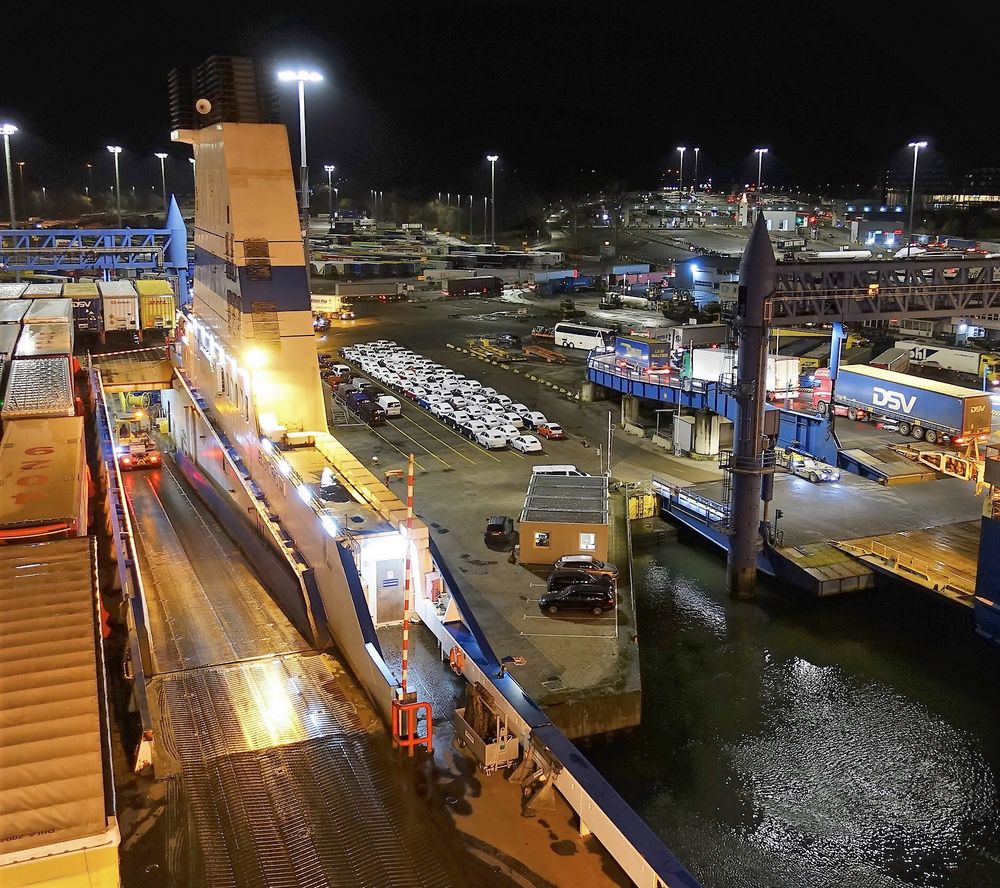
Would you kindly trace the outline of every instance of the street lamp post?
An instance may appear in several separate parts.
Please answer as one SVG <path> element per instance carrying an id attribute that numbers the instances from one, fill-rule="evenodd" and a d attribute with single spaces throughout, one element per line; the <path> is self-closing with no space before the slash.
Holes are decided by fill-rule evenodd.
<path id="1" fill-rule="evenodd" d="M 10 144 L 10 136 L 18 132 L 18 127 L 9 123 L 2 123 L 0 126 L 0 132 L 3 136 L 5 156 L 7 185 L 9 201 L 10 225 L 12 231 L 16 226 L 16 216 L 13 189 L 12 162 Z"/>
<path id="2" fill-rule="evenodd" d="M 87 196 L 93 200 L 93 169 L 92 164 L 88 162 L 85 164 L 88 174 Z M 22 169 L 22 199 L 23 197 L 23 167 Z"/>
<path id="3" fill-rule="evenodd" d="M 696 147 L 693 149 L 694 153 L 694 179 L 693 188 L 696 192 L 698 189 L 698 175 L 699 157 L 700 147 Z"/>
<path id="4" fill-rule="evenodd" d="M 927 141 L 908 142 L 908 147 L 913 150 L 913 161 L 910 202 L 908 238 L 907 242 L 908 246 L 913 243 L 913 239 L 915 200 L 915 192 L 917 172 L 918 154 L 920 149 L 927 147 Z M 908 249 L 906 254 L 912 257 L 912 249 Z"/>
<path id="5" fill-rule="evenodd" d="M 106 148 L 113 156 L 114 160 L 115 176 L 115 189 L 118 227 L 122 228 L 123 224 L 121 204 L 119 166 L 119 156 L 122 151 L 122 147 L 115 145 L 110 145 Z"/>
<path id="6" fill-rule="evenodd" d="M 473 235 L 473 197 L 470 193 L 469 197 L 470 205 L 470 220 L 469 237 L 471 242 Z"/>
<path id="7" fill-rule="evenodd" d="M 279 80 L 285 82 L 297 82 L 299 106 L 300 152 L 300 207 L 305 259 L 307 269 L 310 260 L 309 237 L 309 192 L 306 135 L 305 96 L 305 82 L 319 82 L 324 79 L 318 72 L 305 70 L 280 70 L 277 75 Z"/>
<path id="8" fill-rule="evenodd" d="M 686 150 L 686 146 L 680 146 L 676 149 L 679 153 L 680 158 L 679 167 L 678 201 L 678 207 L 680 208 L 682 199 L 683 187 L 683 171 L 684 153 Z"/>
<path id="9" fill-rule="evenodd" d="M 487 225 L 488 223 L 488 197 L 485 195 L 483 199 L 484 203 L 484 239 L 483 237 L 484 244 L 488 239 Z"/>
<path id="10" fill-rule="evenodd" d="M 24 182 L 24 168 L 27 162 L 23 161 L 19 161 L 17 163 L 19 174 L 20 186 L 20 194 L 22 205 L 22 211 L 27 218 L 28 213 L 27 208 L 27 202 L 25 197 Z"/>
<path id="11" fill-rule="evenodd" d="M 168 210 L 166 186 L 165 181 L 165 159 L 169 156 L 165 153 L 158 152 L 153 155 L 160 160 L 161 172 L 161 181 L 162 193 L 165 215 Z"/>
<path id="12" fill-rule="evenodd" d="M 486 159 L 491 163 L 491 230 L 492 234 L 491 243 L 496 246 L 495 211 L 495 165 L 499 158 L 497 154 L 490 154 Z"/>
<path id="13" fill-rule="evenodd" d="M 323 166 L 328 176 L 328 204 L 329 226 L 329 231 L 333 231 L 333 196 L 332 175 L 336 168 L 336 165 L 328 164 Z"/>
<path id="14" fill-rule="evenodd" d="M 757 188 L 758 193 L 760 193 L 762 189 L 762 160 L 764 154 L 768 153 L 769 148 L 756 148 L 754 150 L 758 157 L 758 165 Z"/>

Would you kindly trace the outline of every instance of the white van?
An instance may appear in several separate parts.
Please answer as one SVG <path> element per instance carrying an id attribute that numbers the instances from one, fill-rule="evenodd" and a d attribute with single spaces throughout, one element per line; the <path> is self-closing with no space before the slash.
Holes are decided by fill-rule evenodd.
<path id="1" fill-rule="evenodd" d="M 537 465 L 532 468 L 532 474 L 540 474 L 581 477 L 590 477 L 590 474 L 577 469 L 576 465 Z"/>
<path id="2" fill-rule="evenodd" d="M 394 396 L 384 395 L 377 398 L 377 403 L 385 412 L 387 417 L 400 416 L 402 412 L 400 402 Z"/>

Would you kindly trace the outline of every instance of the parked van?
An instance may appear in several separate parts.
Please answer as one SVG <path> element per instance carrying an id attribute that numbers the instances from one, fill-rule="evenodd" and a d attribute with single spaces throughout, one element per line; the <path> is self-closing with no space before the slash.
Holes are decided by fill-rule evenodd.
<path id="1" fill-rule="evenodd" d="M 590 474 L 577 469 L 576 465 L 537 465 L 532 468 L 532 474 L 540 474 L 581 477 L 589 477 Z"/>
<path id="2" fill-rule="evenodd" d="M 377 398 L 376 402 L 385 412 L 388 417 L 400 416 L 402 411 L 400 402 L 393 396 L 385 395 Z"/>
<path id="3" fill-rule="evenodd" d="M 386 421 L 386 411 L 373 401 L 369 400 L 361 401 L 357 406 L 356 411 L 359 417 L 370 426 L 383 425 Z"/>

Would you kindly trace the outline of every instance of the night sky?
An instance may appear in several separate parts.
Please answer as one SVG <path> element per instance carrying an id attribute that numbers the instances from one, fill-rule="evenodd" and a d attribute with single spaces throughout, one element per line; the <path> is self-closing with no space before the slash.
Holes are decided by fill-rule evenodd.
<path id="1" fill-rule="evenodd" d="M 168 176 L 189 174 L 184 149 L 168 143 L 167 71 L 196 64 L 211 54 L 251 55 L 270 65 L 307 63 L 326 74 L 325 83 L 308 91 L 310 159 L 317 182 L 324 163 L 337 163 L 344 193 L 374 188 L 482 193 L 488 175 L 487 150 L 502 155 L 501 173 L 548 197 L 620 184 L 650 187 L 677 161 L 676 145 L 700 146 L 702 171 L 723 186 L 755 178 L 754 146 L 768 145 L 769 181 L 793 185 L 857 182 L 869 187 L 914 137 L 930 139 L 927 161 L 959 174 L 974 166 L 1000 166 L 993 48 L 982 44 L 995 24 L 961 4 L 938 5 L 929 13 L 842 3 L 720 3 L 536 2 L 418 0 L 272 4 L 299 12 L 258 12 L 259 4 L 60 4 L 43 22 L 18 0 L 24 27 L 7 30 L 0 116 L 21 126 L 12 147 L 33 186 L 83 185 L 87 159 L 95 164 L 95 186 L 106 188 L 113 176 L 106 144 L 121 143 L 124 182 L 158 183 L 157 150 L 172 152 Z M 294 87 L 282 86 L 284 120 L 295 122 Z"/>

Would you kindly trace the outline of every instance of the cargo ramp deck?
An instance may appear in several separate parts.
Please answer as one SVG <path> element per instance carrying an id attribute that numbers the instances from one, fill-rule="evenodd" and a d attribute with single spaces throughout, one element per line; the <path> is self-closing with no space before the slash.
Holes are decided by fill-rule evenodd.
<path id="1" fill-rule="evenodd" d="M 126 482 L 146 578 L 155 666 L 150 688 L 157 733 L 156 774 L 166 782 L 166 861 L 170 884 L 181 886 L 441 886 L 470 884 L 478 864 L 466 854 L 452 853 L 429 825 L 425 807 L 394 762 L 383 728 L 364 697 L 336 659 L 311 651 L 250 571 L 238 550 L 191 490 L 169 458 L 159 471 L 128 474 Z"/>

